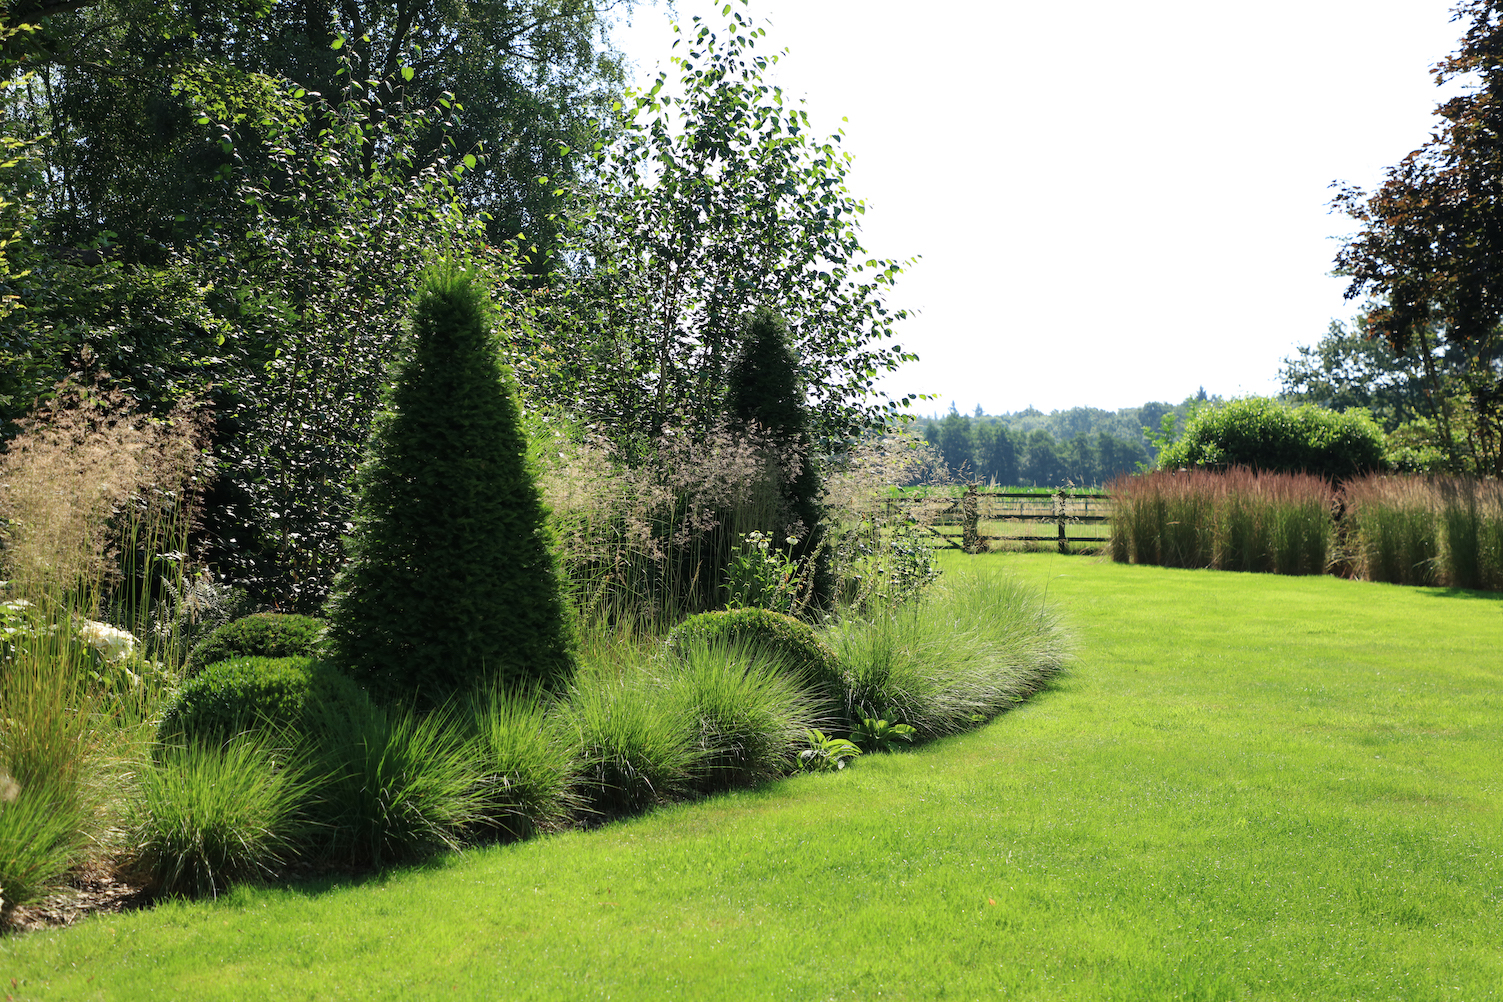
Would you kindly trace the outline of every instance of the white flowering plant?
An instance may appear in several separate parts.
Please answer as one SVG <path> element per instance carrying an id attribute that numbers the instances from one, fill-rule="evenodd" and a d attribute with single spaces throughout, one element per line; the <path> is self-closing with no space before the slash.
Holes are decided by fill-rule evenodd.
<path id="1" fill-rule="evenodd" d="M 141 659 L 138 655 L 138 640 L 132 633 L 98 621 L 84 619 L 76 634 L 90 651 L 92 664 L 90 673 L 97 684 L 107 692 L 138 689 L 142 685 L 142 672 L 159 673 L 162 666 Z"/>
<path id="2" fill-rule="evenodd" d="M 727 567 L 724 587 L 728 595 L 727 606 L 731 608 L 763 608 L 791 615 L 799 604 L 801 585 L 798 564 L 788 556 L 786 551 L 774 548 L 771 534 L 754 531 L 740 535 L 740 548 Z M 797 537 L 788 536 L 785 541 L 790 549 L 798 543 Z"/>
<path id="3" fill-rule="evenodd" d="M 129 658 L 135 651 L 137 642 L 134 635 L 105 623 L 86 619 L 78 632 L 78 637 L 107 663 Z"/>
<path id="4" fill-rule="evenodd" d="M 0 603 L 0 663 L 8 662 L 14 657 L 17 644 L 22 640 L 36 635 L 33 612 L 34 605 L 26 599 L 14 599 Z"/>

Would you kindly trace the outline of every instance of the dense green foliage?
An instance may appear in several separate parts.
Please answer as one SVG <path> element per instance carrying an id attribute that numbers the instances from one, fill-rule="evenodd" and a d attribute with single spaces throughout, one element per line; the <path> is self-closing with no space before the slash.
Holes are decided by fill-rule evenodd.
<path id="1" fill-rule="evenodd" d="M 696 16 L 675 58 L 676 87 L 663 72 L 646 91 L 630 91 L 593 144 L 587 182 L 567 185 L 565 259 L 581 266 L 557 285 L 563 297 L 532 349 L 552 360 L 528 385 L 533 397 L 561 405 L 622 444 L 641 444 L 676 424 L 701 434 L 724 418 L 728 370 L 736 357 L 743 317 L 759 306 L 775 310 L 785 321 L 810 395 L 816 439 L 839 439 L 897 413 L 912 397 L 891 400 L 876 388 L 876 379 L 914 357 L 892 342 L 895 324 L 907 314 L 885 302 L 900 269 L 896 261 L 870 258 L 860 242 L 859 217 L 867 207 L 844 186 L 849 164 L 837 137 L 815 138 L 806 111 L 766 80 L 774 55 L 756 50 L 767 33 L 735 5 L 724 5 L 725 29 L 715 30 Z"/>
<path id="2" fill-rule="evenodd" d="M 330 7 L 271 4 L 144 5 L 134 0 L 97 0 L 83 5 L 21 4 L 42 19 L 38 32 L 4 34 L 0 65 L 0 177 L 0 245 L 0 433 L 60 379 L 78 370 L 123 388 L 157 414 L 190 393 L 213 403 L 220 476 L 210 487 L 194 555 L 268 606 L 316 611 L 343 556 L 340 539 L 350 520 L 352 477 L 401 332 L 417 272 L 438 253 L 484 255 L 495 281 L 525 286 L 552 264 L 558 182 L 577 176 L 563 145 L 606 112 L 620 82 L 620 66 L 604 35 L 611 6 L 562 0 L 501 0 L 458 8 L 396 10 L 358 1 Z"/>
<path id="3" fill-rule="evenodd" d="M 1298 357 L 1285 359 L 1281 376 L 1285 401 L 1312 404 L 1340 412 L 1359 408 L 1368 411 L 1385 431 L 1388 466 L 1401 471 L 1435 473 L 1476 473 L 1486 469 L 1489 446 L 1484 429 L 1469 406 L 1468 391 L 1476 361 L 1464 345 L 1432 338 L 1425 331 L 1399 353 L 1383 338 L 1362 333 L 1368 320 L 1364 315 L 1350 327 L 1334 320 L 1327 334 L 1314 347 L 1300 347 Z"/>
<path id="4" fill-rule="evenodd" d="M 745 319 L 739 352 L 728 372 L 727 415 L 732 427 L 742 432 L 755 434 L 763 451 L 770 453 L 771 467 L 778 480 L 779 524 L 760 528 L 770 531 L 778 548 L 786 537 L 798 540 L 789 549 L 790 558 L 801 564 L 809 582 L 807 600 L 817 608 L 828 604 L 835 588 L 826 541 L 822 480 L 814 453 L 813 429 L 807 405 L 807 389 L 799 373 L 800 363 L 787 338 L 786 324 L 776 313 L 763 307 Z"/>
<path id="5" fill-rule="evenodd" d="M 763 609 L 748 608 L 703 613 L 687 618 L 668 635 L 667 646 L 680 658 L 699 645 L 716 645 L 741 648 L 767 656 L 816 693 L 838 703 L 844 700 L 845 680 L 838 657 L 808 624 L 790 616 Z"/>
<path id="6" fill-rule="evenodd" d="M 291 110 L 319 116 L 321 98 L 333 98 L 354 80 L 377 101 L 361 106 L 357 124 L 368 137 L 352 167 L 363 176 L 393 172 L 398 183 L 413 181 L 422 162 L 451 150 L 485 157 L 460 188 L 469 213 L 490 212 L 493 243 L 523 234 L 544 255 L 552 243 L 558 197 L 532 180 L 541 174 L 570 179 L 578 166 L 559 146 L 586 135 L 586 121 L 605 113 L 623 82 L 620 61 L 607 40 L 611 8 L 630 10 L 630 0 L 600 4 L 563 0 L 487 0 L 458 7 L 437 5 L 398 8 L 362 0 L 313 7 L 287 2 L 146 3 L 141 0 L 94 0 L 76 5 L 24 0 L 7 10 L 8 22 L 36 20 L 43 30 L 16 40 L 7 54 L 40 73 L 16 96 L 13 115 L 45 139 L 47 244 L 87 247 L 105 233 L 130 262 L 158 260 L 173 247 L 222 231 L 246 210 L 220 173 L 237 162 L 236 151 L 219 146 L 219 121 L 204 121 L 199 94 L 231 102 L 273 81 L 284 81 L 297 103 Z M 383 107 L 432 108 L 442 100 L 466 109 L 458 129 L 427 128 L 415 136 L 418 164 L 394 162 L 380 137 Z M 257 109 L 235 125 L 248 133 L 276 128 Z M 276 172 L 254 156 L 244 165 L 264 178 Z"/>
<path id="7" fill-rule="evenodd" d="M 123 251 L 51 247 L 42 193 L 34 192 L 18 265 L 28 268 L 26 280 L 12 283 L 18 308 L 0 321 L 0 419 L 11 420 L 71 371 L 119 388 L 157 415 L 189 395 L 212 405 L 220 476 L 208 488 L 197 551 L 218 573 L 253 591 L 263 604 L 304 611 L 316 609 L 341 558 L 340 537 L 350 517 L 350 481 L 408 309 L 415 276 L 437 249 L 480 251 L 484 230 L 456 201 L 455 186 L 467 168 L 456 158 L 423 159 L 414 146 L 425 128 L 453 128 L 453 110 L 387 107 L 355 80 L 308 110 L 290 84 L 263 76 L 236 77 L 237 85 L 194 75 L 182 81 L 182 95 L 212 134 L 197 140 L 223 158 L 213 185 L 229 193 L 234 211 L 212 214 L 215 230 L 162 245 L 158 259 L 135 260 Z M 385 158 L 366 172 L 359 166 L 368 141 L 380 145 Z M 499 276 L 515 272 L 510 257 L 489 254 Z M 39 154 L 32 156 L 38 186 L 49 178 Z"/>
<path id="8" fill-rule="evenodd" d="M 1349 325 L 1333 320 L 1327 334 L 1314 346 L 1300 346 L 1295 357 L 1285 358 L 1280 374 L 1284 401 L 1300 404 L 1306 403 L 1337 412 L 1359 409 L 1367 411 L 1386 433 L 1422 418 L 1437 418 L 1440 401 L 1455 393 L 1454 380 L 1464 372 L 1465 360 L 1436 345 L 1432 366 L 1426 366 L 1414 347 L 1400 355 L 1383 339 L 1365 336 L 1362 331 L 1363 317 Z"/>
<path id="9" fill-rule="evenodd" d="M 1186 405 L 1150 404 L 1113 413 L 1093 408 L 1076 408 L 1047 415 L 1033 410 L 995 416 L 961 414 L 954 410 L 943 418 L 919 422 L 920 433 L 940 455 L 951 476 L 964 480 L 1010 486 L 1098 485 L 1149 463 L 1157 450 L 1146 433 L 1159 427 L 1165 414 L 1183 414 Z"/>
<path id="10" fill-rule="evenodd" d="M 349 562 L 337 580 L 327 640 L 331 657 L 378 698 L 435 705 L 484 681 L 506 685 L 563 685 L 571 671 L 572 625 L 524 437 L 518 406 L 491 334 L 483 295 L 468 274 L 437 270 L 428 277 L 414 312 L 411 352 L 400 367 L 373 430 L 367 459 L 360 471 L 355 525 L 349 540 Z"/>
<path id="11" fill-rule="evenodd" d="M 532 406 L 611 438 L 627 471 L 644 474 L 667 429 L 703 444 L 725 420 L 726 373 L 738 353 L 741 317 L 764 303 L 780 311 L 813 399 L 813 437 L 820 450 L 905 403 L 867 396 L 878 377 L 912 356 L 890 341 L 901 312 L 886 302 L 899 266 L 869 259 L 857 236 L 864 205 L 843 187 L 848 164 L 835 139 L 815 141 L 804 113 L 763 82 L 771 59 L 754 51 L 763 33 L 738 12 L 723 32 L 696 25 L 683 66 L 683 99 L 655 87 L 619 103 L 612 99 L 620 68 L 601 31 L 613 6 L 561 0 L 490 0 L 458 10 L 256 5 L 143 6 L 136 0 L 95 0 L 80 7 L 24 4 L 46 18 L 40 33 L 5 36 L 0 204 L 0 423 L 14 419 L 76 369 L 126 391 L 155 414 L 192 395 L 212 407 L 219 476 L 208 484 L 192 557 L 266 607 L 317 612 L 344 557 L 341 539 L 354 519 L 353 476 L 396 355 L 417 275 L 438 256 L 472 261 L 515 319 L 502 348 Z M 700 579 L 720 587 L 713 565 Z"/>
<path id="12" fill-rule="evenodd" d="M 1157 464 L 1162 468 L 1192 467 L 1224 469 L 1241 465 L 1262 472 L 1308 473 L 1337 481 L 1384 468 L 1384 443 L 1381 430 L 1364 412 L 1335 413 L 1310 405 L 1290 406 L 1266 398 L 1248 397 L 1201 409 L 1190 419 L 1182 437 L 1161 451 Z"/>
<path id="13" fill-rule="evenodd" d="M 215 629 L 191 650 L 182 669 L 185 677 L 191 678 L 208 666 L 221 661 L 245 657 L 283 658 L 315 655 L 326 624 L 322 619 L 292 614 L 256 613 L 223 625 Z"/>
<path id="14" fill-rule="evenodd" d="M 332 707 L 343 713 L 366 702 L 366 697 L 351 681 L 327 662 L 301 656 L 285 657 L 244 657 L 212 664 L 186 683 L 167 705 L 158 728 L 159 741 L 168 746 L 184 742 L 217 744 L 247 729 L 277 730 L 303 727 L 314 707 Z"/>

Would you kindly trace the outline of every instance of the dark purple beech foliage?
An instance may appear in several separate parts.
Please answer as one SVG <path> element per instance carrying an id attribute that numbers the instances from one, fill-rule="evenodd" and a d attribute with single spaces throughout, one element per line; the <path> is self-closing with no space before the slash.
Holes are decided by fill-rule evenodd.
<path id="1" fill-rule="evenodd" d="M 1462 0 L 1453 18 L 1467 27 L 1458 49 L 1433 68 L 1437 85 L 1464 77 L 1467 90 L 1437 106 L 1440 123 L 1430 140 L 1388 171 L 1384 183 L 1371 193 L 1343 185 L 1333 204 L 1361 225 L 1336 258 L 1337 272 L 1350 277 L 1347 298 L 1371 297 L 1374 306 L 1365 314 L 1367 335 L 1382 338 L 1400 355 L 1415 350 L 1425 365 L 1426 379 L 1434 394 L 1444 395 L 1442 375 L 1435 368 L 1433 346 L 1438 338 L 1465 349 L 1470 359 L 1464 386 L 1471 413 L 1464 423 L 1445 405 L 1438 409 L 1441 437 L 1453 468 L 1503 474 L 1503 372 L 1500 368 L 1500 326 L 1503 322 L 1503 142 L 1503 3 L 1498 0 Z"/>

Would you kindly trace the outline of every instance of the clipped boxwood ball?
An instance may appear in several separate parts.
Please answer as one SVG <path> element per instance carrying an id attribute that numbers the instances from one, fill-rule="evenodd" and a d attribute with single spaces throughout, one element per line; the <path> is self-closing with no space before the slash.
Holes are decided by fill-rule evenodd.
<path id="1" fill-rule="evenodd" d="M 303 728 L 306 712 L 316 706 L 358 706 L 366 697 L 362 689 L 326 662 L 303 656 L 283 658 L 247 657 L 213 663 L 187 682 L 175 698 L 169 702 L 157 732 L 158 741 L 163 744 L 187 741 L 220 743 L 250 728 Z"/>
<path id="2" fill-rule="evenodd" d="M 326 624 L 324 620 L 307 616 L 267 612 L 253 614 L 218 627 L 192 649 L 184 666 L 185 676 L 191 678 L 208 666 L 219 662 L 246 657 L 282 658 L 315 655 Z"/>
<path id="3" fill-rule="evenodd" d="M 681 655 L 695 643 L 746 645 L 779 660 L 809 688 L 833 701 L 844 701 L 845 683 L 839 660 L 834 651 L 816 635 L 811 626 L 791 616 L 759 608 L 745 608 L 697 614 L 688 618 L 671 632 L 666 642 L 670 650 Z"/>

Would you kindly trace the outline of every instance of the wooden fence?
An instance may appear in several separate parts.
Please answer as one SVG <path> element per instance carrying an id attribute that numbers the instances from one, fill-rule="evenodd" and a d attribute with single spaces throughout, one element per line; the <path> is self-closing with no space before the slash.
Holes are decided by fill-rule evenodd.
<path id="1" fill-rule="evenodd" d="M 990 491 L 971 487 L 955 498 L 913 496 L 886 499 L 888 517 L 895 516 L 899 507 L 922 506 L 928 509 L 922 522 L 946 547 L 972 553 L 985 551 L 991 542 L 1056 543 L 1061 553 L 1071 552 L 1071 545 L 1095 551 L 1110 541 L 1109 523 L 1112 502 L 1107 494 L 1058 492 L 1049 494 Z M 1027 526 L 1053 525 L 1054 531 L 1047 534 L 1020 534 L 987 535 L 982 533 L 983 523 L 1015 523 Z M 1082 526 L 1096 531 L 1081 532 Z"/>

